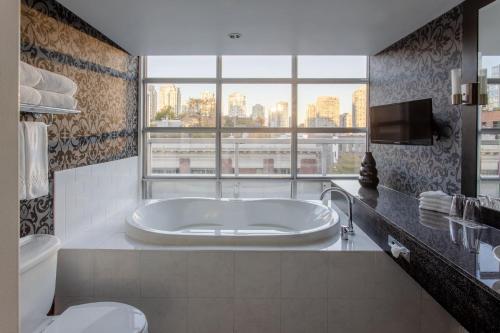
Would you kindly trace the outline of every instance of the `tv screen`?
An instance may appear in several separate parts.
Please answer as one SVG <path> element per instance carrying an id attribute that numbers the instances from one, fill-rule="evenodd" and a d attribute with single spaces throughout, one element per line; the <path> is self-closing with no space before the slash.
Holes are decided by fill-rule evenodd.
<path id="1" fill-rule="evenodd" d="M 373 143 L 388 144 L 411 145 L 433 145 L 433 140 L 432 98 L 414 101 L 370 107 L 370 141 Z"/>

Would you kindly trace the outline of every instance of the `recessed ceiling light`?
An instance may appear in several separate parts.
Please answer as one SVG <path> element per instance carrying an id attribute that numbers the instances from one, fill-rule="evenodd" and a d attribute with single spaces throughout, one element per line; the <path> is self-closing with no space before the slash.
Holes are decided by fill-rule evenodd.
<path id="1" fill-rule="evenodd" d="M 229 33 L 228 36 L 231 39 L 237 39 L 241 38 L 241 33 Z"/>

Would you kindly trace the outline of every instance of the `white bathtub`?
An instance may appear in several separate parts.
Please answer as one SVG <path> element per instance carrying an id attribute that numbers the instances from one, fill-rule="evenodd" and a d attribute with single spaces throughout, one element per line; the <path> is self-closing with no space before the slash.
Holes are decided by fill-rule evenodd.
<path id="1" fill-rule="evenodd" d="M 313 242 L 329 238 L 339 233 L 339 216 L 334 210 L 321 204 L 313 202 L 287 199 L 266 199 L 244 200 L 193 198 L 178 198 L 152 201 L 138 208 L 127 220 L 127 236 L 146 243 L 169 245 L 238 245 L 242 244 L 269 245 L 277 245 L 293 243 L 303 243 Z"/>

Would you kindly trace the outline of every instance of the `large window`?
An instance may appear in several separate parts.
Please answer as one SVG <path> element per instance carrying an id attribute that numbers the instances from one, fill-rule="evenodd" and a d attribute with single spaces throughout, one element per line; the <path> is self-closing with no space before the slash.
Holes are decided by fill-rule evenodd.
<path id="1" fill-rule="evenodd" d="M 496 197 L 500 197 L 500 56 L 490 56 L 480 56 L 480 72 L 487 75 L 487 89 L 486 87 L 487 98 L 486 105 L 480 107 L 480 119 L 481 127 L 478 140 L 480 145 L 479 154 L 479 172 L 478 193 Z"/>
<path id="2" fill-rule="evenodd" d="M 367 92 L 367 57 L 360 56 L 150 56 L 142 58 L 143 140 L 143 175 L 147 197 L 164 197 L 173 191 L 180 195 L 225 196 L 277 196 L 307 198 L 312 191 L 319 192 L 331 177 L 356 177 L 366 144 Z"/>

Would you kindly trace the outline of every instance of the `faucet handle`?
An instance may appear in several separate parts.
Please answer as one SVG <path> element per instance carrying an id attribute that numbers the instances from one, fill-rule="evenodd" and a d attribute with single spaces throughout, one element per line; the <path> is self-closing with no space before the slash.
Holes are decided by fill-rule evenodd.
<path id="1" fill-rule="evenodd" d="M 343 226 L 339 227 L 341 228 L 341 238 L 344 240 L 348 240 L 349 236 L 348 238 L 350 231 L 348 226 L 341 225 Z"/>

